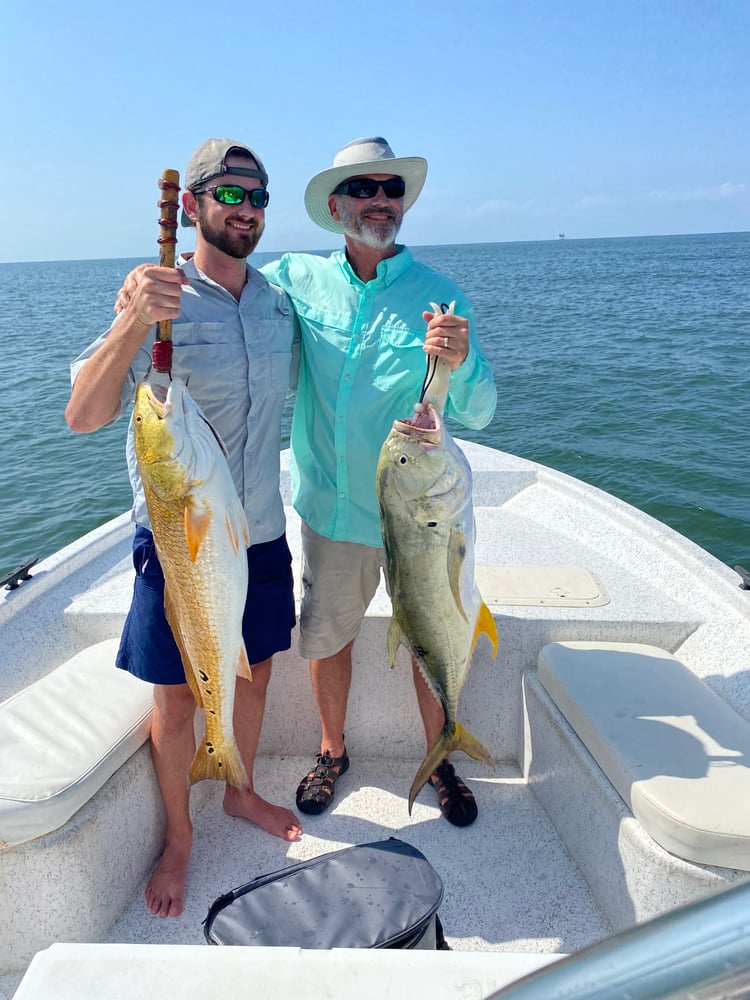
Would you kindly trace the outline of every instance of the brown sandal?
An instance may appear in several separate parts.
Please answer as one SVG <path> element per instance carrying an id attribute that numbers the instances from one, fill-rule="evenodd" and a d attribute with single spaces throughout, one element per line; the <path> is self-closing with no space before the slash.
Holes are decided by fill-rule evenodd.
<path id="1" fill-rule="evenodd" d="M 468 826 L 476 820 L 478 814 L 478 810 L 473 793 L 456 774 L 451 763 L 446 760 L 436 770 L 430 778 L 430 782 L 437 791 L 441 813 L 451 824 L 460 827 Z"/>
<path id="2" fill-rule="evenodd" d="M 303 813 L 315 815 L 322 813 L 330 804 L 334 796 L 334 787 L 336 780 L 349 768 L 349 761 L 345 747 L 342 756 L 336 758 L 332 757 L 328 751 L 317 755 L 316 766 L 301 780 L 296 793 L 296 800 L 297 808 Z"/>

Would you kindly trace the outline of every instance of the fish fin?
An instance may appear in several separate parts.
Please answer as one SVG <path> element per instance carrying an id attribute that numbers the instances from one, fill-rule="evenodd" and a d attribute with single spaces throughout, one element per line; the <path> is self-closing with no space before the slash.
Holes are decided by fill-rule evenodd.
<path id="1" fill-rule="evenodd" d="M 252 674 L 244 642 L 243 642 L 239 653 L 236 671 L 237 676 L 242 677 L 252 682 Z"/>
<path id="2" fill-rule="evenodd" d="M 236 744 L 227 745 L 220 748 L 214 747 L 204 733 L 204 737 L 198 748 L 190 768 L 189 777 L 191 784 L 206 779 L 214 779 L 226 782 L 231 785 L 240 789 L 247 789 L 250 785 L 245 767 Z"/>
<path id="3" fill-rule="evenodd" d="M 186 679 L 197 705 L 203 707 L 203 697 L 196 679 L 180 628 L 178 615 L 170 597 L 169 587 L 165 585 L 165 614 L 180 654 Z"/>
<path id="4" fill-rule="evenodd" d="M 494 617 L 486 604 L 482 601 L 480 605 L 471 646 L 470 658 L 474 651 L 475 646 L 480 634 L 483 633 L 487 635 L 493 647 L 493 658 L 497 657 L 498 647 L 498 637 L 496 623 Z"/>
<path id="5" fill-rule="evenodd" d="M 394 668 L 399 647 L 403 645 L 407 648 L 409 648 L 408 644 L 402 630 L 398 624 L 395 617 L 392 617 L 388 630 L 387 637 L 387 647 L 390 667 Z"/>
<path id="6" fill-rule="evenodd" d="M 456 750 L 461 750 L 469 756 L 485 763 L 494 770 L 494 762 L 489 752 L 479 740 L 458 722 L 446 723 L 438 738 L 428 752 L 419 768 L 409 791 L 408 808 L 410 816 L 413 804 L 418 794 L 443 760 Z"/>
<path id="7" fill-rule="evenodd" d="M 184 517 L 184 524 L 187 547 L 191 561 L 195 562 L 201 545 L 209 529 L 212 519 L 210 510 L 199 511 L 193 502 L 188 501 L 185 506 Z"/>
<path id="8" fill-rule="evenodd" d="M 250 544 L 249 532 L 246 517 L 242 508 L 239 502 L 233 511 L 229 506 L 225 513 L 225 523 L 230 540 L 231 547 L 236 556 L 239 551 L 242 544 L 246 550 Z"/>
<path id="9" fill-rule="evenodd" d="M 225 513 L 225 523 L 233 554 L 237 555 L 240 545 L 240 540 L 229 509 L 227 509 Z"/>
<path id="10" fill-rule="evenodd" d="M 455 528 L 451 531 L 448 549 L 448 573 L 450 588 L 457 607 L 464 620 L 468 623 L 469 619 L 464 608 L 461 591 L 461 580 L 467 548 L 466 534 L 462 528 Z"/>

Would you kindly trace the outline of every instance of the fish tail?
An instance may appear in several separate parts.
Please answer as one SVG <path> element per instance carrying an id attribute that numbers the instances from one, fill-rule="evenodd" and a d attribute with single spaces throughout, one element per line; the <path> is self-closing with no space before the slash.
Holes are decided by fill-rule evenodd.
<path id="1" fill-rule="evenodd" d="M 455 722 L 445 725 L 438 738 L 428 752 L 419 768 L 410 788 L 408 803 L 408 811 L 411 816 L 413 803 L 418 794 L 441 763 L 446 758 L 455 750 L 461 750 L 474 759 L 479 760 L 494 768 L 494 762 L 489 752 L 479 740 L 459 723 Z"/>
<path id="2" fill-rule="evenodd" d="M 206 736 L 197 750 L 190 769 L 189 776 L 191 784 L 206 779 L 213 779 L 224 781 L 233 786 L 242 789 L 250 787 L 246 770 L 236 745 L 227 745 L 220 749 L 214 746 Z"/>

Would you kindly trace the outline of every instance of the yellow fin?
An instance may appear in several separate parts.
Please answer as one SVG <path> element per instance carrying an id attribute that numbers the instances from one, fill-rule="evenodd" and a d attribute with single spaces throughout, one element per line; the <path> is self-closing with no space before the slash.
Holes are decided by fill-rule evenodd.
<path id="1" fill-rule="evenodd" d="M 210 510 L 197 511 L 194 502 L 188 501 L 185 506 L 184 517 L 185 536 L 188 552 L 192 562 L 196 561 L 199 549 L 211 525 L 212 517 Z"/>
<path id="2" fill-rule="evenodd" d="M 247 789 L 249 784 L 247 773 L 236 744 L 232 744 L 222 747 L 214 747 L 205 735 L 195 754 L 189 773 L 190 782 L 194 783 L 206 779 L 213 779 L 225 781 L 229 784 L 241 789 Z"/>
<path id="3" fill-rule="evenodd" d="M 414 800 L 436 769 L 449 754 L 456 750 L 460 750 L 476 760 L 482 761 L 494 770 L 494 762 L 489 752 L 479 740 L 457 722 L 452 723 L 446 722 L 438 738 L 428 752 L 419 768 L 410 788 L 408 803 L 408 811 L 410 816 Z"/>
<path id="4" fill-rule="evenodd" d="M 493 658 L 497 657 L 498 647 L 498 637 L 495 619 L 486 604 L 482 601 L 480 605 L 479 611 L 472 640 L 470 656 L 473 655 L 474 649 L 479 636 L 482 632 L 487 635 L 493 647 Z"/>
<path id="5" fill-rule="evenodd" d="M 234 554 L 236 555 L 240 548 L 241 542 L 243 543 L 246 550 L 250 545 L 250 536 L 246 518 L 243 508 L 238 505 L 234 517 L 232 510 L 227 508 L 225 512 L 225 522 Z"/>
<path id="6" fill-rule="evenodd" d="M 252 682 L 252 674 L 245 646 L 244 642 L 243 642 L 239 653 L 236 671 L 237 676 L 242 677 Z"/>

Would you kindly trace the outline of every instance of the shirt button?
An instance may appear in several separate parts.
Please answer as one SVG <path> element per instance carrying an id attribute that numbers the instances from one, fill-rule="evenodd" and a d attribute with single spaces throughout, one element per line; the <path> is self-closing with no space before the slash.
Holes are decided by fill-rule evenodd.
<path id="1" fill-rule="evenodd" d="M 345 379 L 347 382 L 350 381 L 350 377 L 347 373 L 347 375 L 345 375 Z"/>
<path id="2" fill-rule="evenodd" d="M 344 493 L 340 493 L 339 496 L 341 499 L 345 498 L 345 494 Z"/>

